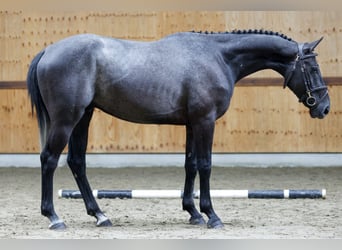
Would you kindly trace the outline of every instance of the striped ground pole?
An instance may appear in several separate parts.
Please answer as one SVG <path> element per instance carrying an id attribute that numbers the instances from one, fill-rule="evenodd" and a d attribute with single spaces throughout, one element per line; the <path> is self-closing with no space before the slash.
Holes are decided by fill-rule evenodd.
<path id="1" fill-rule="evenodd" d="M 306 198 L 315 199 L 319 198 L 326 199 L 326 189 L 312 189 L 308 190 L 304 189 L 298 190 L 285 189 L 283 190 L 211 190 L 210 193 L 212 198 L 238 198 L 261 199 L 293 199 Z M 93 190 L 93 194 L 95 198 L 102 199 L 113 199 L 117 198 L 121 199 L 144 198 L 183 198 L 183 190 Z M 58 192 L 58 196 L 61 198 L 68 198 L 77 199 L 82 198 L 80 191 L 76 190 L 68 190 L 60 189 Z M 193 198 L 200 198 L 200 191 L 198 190 L 193 193 Z"/>

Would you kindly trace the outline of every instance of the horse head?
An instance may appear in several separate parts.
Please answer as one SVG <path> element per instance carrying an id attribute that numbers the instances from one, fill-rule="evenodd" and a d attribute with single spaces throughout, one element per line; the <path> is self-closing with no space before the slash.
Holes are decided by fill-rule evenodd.
<path id="1" fill-rule="evenodd" d="M 285 79 L 284 88 L 287 86 L 292 90 L 303 104 L 310 110 L 310 114 L 312 118 L 318 118 L 322 119 L 329 113 L 330 107 L 330 101 L 328 93 L 327 87 L 322 77 L 319 66 L 316 60 L 317 55 L 314 51 L 318 44 L 322 41 L 323 37 L 318 40 L 310 43 L 298 43 L 298 54 Z"/>

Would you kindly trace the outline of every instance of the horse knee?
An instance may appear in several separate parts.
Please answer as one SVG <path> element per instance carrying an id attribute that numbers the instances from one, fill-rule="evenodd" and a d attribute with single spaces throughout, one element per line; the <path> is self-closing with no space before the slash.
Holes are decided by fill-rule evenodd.
<path id="1" fill-rule="evenodd" d="M 67 160 L 68 166 L 71 168 L 77 168 L 82 167 L 85 163 L 82 159 L 78 158 L 72 157 L 69 155 L 68 154 Z"/>
<path id="2" fill-rule="evenodd" d="M 85 164 L 86 166 L 85 160 L 81 157 L 75 157 L 73 156 L 69 153 L 67 157 L 67 163 L 70 168 L 72 171 L 76 171 L 78 172 L 85 168 Z"/>
<path id="3" fill-rule="evenodd" d="M 199 160 L 197 166 L 198 164 L 198 170 L 200 175 L 205 175 L 210 176 L 211 172 L 211 160 L 201 159 L 203 160 Z"/>

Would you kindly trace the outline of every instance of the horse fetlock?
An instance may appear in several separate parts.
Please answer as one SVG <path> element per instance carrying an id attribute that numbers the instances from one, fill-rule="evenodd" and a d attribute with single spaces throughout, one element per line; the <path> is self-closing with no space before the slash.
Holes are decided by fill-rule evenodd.
<path id="1" fill-rule="evenodd" d="M 44 203 L 41 206 L 41 214 L 46 217 L 47 217 L 52 221 L 58 220 L 58 218 L 55 212 L 52 204 Z"/>
<path id="2" fill-rule="evenodd" d="M 110 220 L 103 214 L 102 213 L 98 213 L 94 216 L 98 219 L 97 220 L 96 226 L 99 227 L 108 227 L 112 226 L 112 224 Z"/>

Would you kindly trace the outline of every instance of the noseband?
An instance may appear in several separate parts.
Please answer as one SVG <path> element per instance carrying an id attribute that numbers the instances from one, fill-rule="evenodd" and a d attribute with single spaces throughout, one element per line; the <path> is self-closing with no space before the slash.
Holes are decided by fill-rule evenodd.
<path id="1" fill-rule="evenodd" d="M 285 88 L 292 77 L 296 69 L 297 63 L 298 62 L 300 63 L 301 71 L 303 75 L 306 92 L 299 100 L 301 102 L 305 101 L 306 105 L 311 108 L 312 108 L 318 105 L 321 101 L 328 93 L 327 87 L 326 86 L 312 87 L 313 86 L 308 72 L 307 71 L 306 66 L 304 60 L 308 58 L 315 57 L 318 55 L 316 53 L 312 53 L 307 55 L 304 55 L 303 50 L 303 45 L 305 44 L 298 44 L 298 55 L 297 55 L 293 69 L 289 72 L 287 76 L 284 84 L 284 88 Z M 312 93 L 320 90 L 326 90 L 324 95 L 317 100 L 312 94 Z"/>

